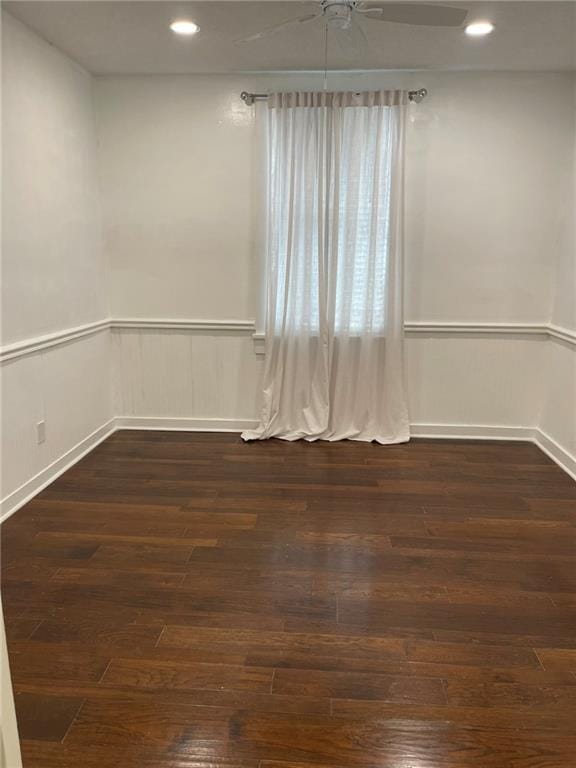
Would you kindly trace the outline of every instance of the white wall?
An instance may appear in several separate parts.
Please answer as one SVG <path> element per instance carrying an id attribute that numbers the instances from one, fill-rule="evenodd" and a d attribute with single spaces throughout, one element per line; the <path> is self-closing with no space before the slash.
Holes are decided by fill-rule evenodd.
<path id="1" fill-rule="evenodd" d="M 407 319 L 445 320 L 546 321 L 551 299 L 550 249 L 557 234 L 561 189 L 559 179 L 565 164 L 565 149 L 570 141 L 570 105 L 565 98 L 570 75 L 510 73 L 423 73 L 332 77 L 334 87 L 366 87 L 425 83 L 431 93 L 425 102 L 413 107 L 408 150 L 409 173 Z M 181 317 L 254 317 L 255 307 L 251 181 L 255 111 L 237 98 L 243 88 L 321 87 L 318 77 L 268 76 L 251 77 L 203 76 L 117 77 L 98 78 L 97 89 L 107 246 L 113 268 L 112 309 L 114 315 Z"/>
<path id="2" fill-rule="evenodd" d="M 566 97 L 570 84 L 570 75 L 500 73 L 493 75 L 440 74 L 430 79 L 431 100 L 416 111 L 409 156 L 408 203 L 408 315 L 409 319 L 532 322 L 548 319 L 551 296 L 550 254 L 556 242 L 561 221 L 559 213 L 564 207 L 564 178 L 567 149 L 573 140 L 570 102 Z"/>
<path id="3" fill-rule="evenodd" d="M 551 263 L 561 230 L 567 147 L 574 141 L 571 105 L 566 96 L 570 75 L 550 73 L 438 73 L 333 75 L 329 87 L 353 88 L 426 85 L 430 95 L 424 103 L 412 106 L 408 146 L 408 196 L 407 321 L 547 324 L 554 291 Z M 259 270 L 254 244 L 256 210 L 253 201 L 254 110 L 240 102 L 239 91 L 322 87 L 321 76 L 262 75 L 254 76 L 103 77 L 96 80 L 106 241 L 112 272 L 112 313 L 116 317 L 253 320 L 257 312 Z M 408 335 L 407 360 L 412 422 L 420 424 L 536 426 L 544 397 L 545 337 Z M 244 419 L 257 414 L 244 395 L 258 377 L 260 365 L 244 338 L 231 337 L 224 353 L 222 343 L 167 341 L 166 333 L 147 330 L 116 333 L 115 354 L 123 373 L 117 384 L 117 409 L 122 415 Z M 206 370 L 219 370 L 224 381 L 216 393 L 190 396 L 206 389 L 202 379 Z M 161 389 L 156 385 L 158 359 L 167 370 Z"/>
<path id="4" fill-rule="evenodd" d="M 111 291 L 113 315 L 149 317 L 246 318 L 254 315 L 250 191 L 253 115 L 238 99 L 241 79 L 169 77 L 97 78 L 97 101 L 100 130 L 103 201 L 106 224 L 106 247 L 113 264 Z M 233 101 L 241 105 L 235 112 Z"/>
<path id="5" fill-rule="evenodd" d="M 3 129 L 3 279 L 10 288 L 2 297 L 3 342 L 7 343 L 97 320 L 107 314 L 104 262 L 101 255 L 101 227 L 95 156 L 95 141 L 91 76 L 8 14 L 4 14 L 2 43 L 4 76 L 3 83 L 4 124 Z"/>
<path id="6" fill-rule="evenodd" d="M 91 76 L 6 13 L 2 17 L 3 192 L 2 197 L 2 344 L 20 346 L 44 336 L 98 321 L 108 317 L 106 273 L 102 244 L 93 106 L 93 82 Z M 23 352 L 2 365 L 2 497 L 7 497 L 111 419 L 109 331 L 105 331 L 35 352 Z M 46 425 L 46 441 L 38 445 L 36 423 L 44 418 Z"/>
<path id="7" fill-rule="evenodd" d="M 553 293 L 550 319 L 553 324 L 576 332 L 576 76 L 573 76 L 571 90 L 567 89 L 566 100 L 572 111 L 572 152 L 567 152 L 563 164 L 565 175 L 563 197 L 563 204 L 559 209 L 560 226 L 558 232 L 557 245 L 552 254 L 552 266 L 554 270 Z M 548 346 L 546 359 L 547 383 L 540 422 L 541 429 L 573 457 L 576 471 L 576 345 L 556 340 Z"/>
<path id="8" fill-rule="evenodd" d="M 565 152 L 562 162 L 564 177 L 562 189 L 562 198 L 558 211 L 559 224 L 557 232 L 555 268 L 551 319 L 554 324 L 576 330 L 576 162 L 576 73 L 572 73 L 571 87 L 567 88 L 565 96 L 567 108 L 572 111 L 571 146 L 562 145 Z"/>

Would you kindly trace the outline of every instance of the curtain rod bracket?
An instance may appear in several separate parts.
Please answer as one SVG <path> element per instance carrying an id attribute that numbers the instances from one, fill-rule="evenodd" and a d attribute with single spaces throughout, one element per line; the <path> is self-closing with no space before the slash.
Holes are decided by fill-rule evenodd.
<path id="1" fill-rule="evenodd" d="M 257 101 L 267 100 L 269 94 L 256 93 L 252 93 L 245 91 L 241 91 L 240 97 L 247 106 L 252 106 Z M 414 103 L 420 103 L 425 99 L 428 94 L 427 88 L 422 88 L 417 90 L 412 90 L 408 92 L 409 100 Z"/>
<path id="2" fill-rule="evenodd" d="M 246 105 L 251 106 L 255 103 L 256 97 L 260 97 L 262 99 L 267 97 L 263 94 L 256 94 L 250 93 L 246 91 L 241 91 L 240 97 Z"/>

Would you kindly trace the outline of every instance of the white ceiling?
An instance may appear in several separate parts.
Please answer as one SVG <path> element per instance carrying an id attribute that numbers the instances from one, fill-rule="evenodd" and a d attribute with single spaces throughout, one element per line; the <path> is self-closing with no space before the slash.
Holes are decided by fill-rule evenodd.
<path id="1" fill-rule="evenodd" d="M 279 22 L 314 10 L 316 3 L 284 2 L 220 2 L 213 0 L 202 2 L 50 2 L 30 2 L 21 0 L 2 4 L 15 16 L 92 72 L 99 74 L 158 74 L 323 69 L 323 25 L 317 22 L 295 29 L 287 29 L 270 38 L 243 45 L 236 45 L 233 40 Z M 491 19 L 496 25 L 496 31 L 488 38 L 470 39 L 461 30 L 417 27 L 378 22 L 364 23 L 369 43 L 360 53 L 345 53 L 331 40 L 328 68 L 338 69 L 576 70 L 576 2 L 547 0 L 542 2 L 480 2 L 446 3 L 469 9 L 468 19 Z M 201 32 L 193 38 L 180 38 L 167 28 L 172 19 L 192 18 L 201 26 Z"/>

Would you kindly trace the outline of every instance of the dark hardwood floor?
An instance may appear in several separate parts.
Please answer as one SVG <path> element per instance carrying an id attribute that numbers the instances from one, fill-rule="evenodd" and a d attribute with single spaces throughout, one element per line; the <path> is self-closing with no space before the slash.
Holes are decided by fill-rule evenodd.
<path id="1" fill-rule="evenodd" d="M 3 597 L 25 768 L 471 768 L 568 768 L 576 764 L 576 484 L 530 443 L 420 441 L 389 447 L 356 443 L 244 443 L 235 435 L 124 431 L 114 435 L 12 517 L 2 530 Z"/>

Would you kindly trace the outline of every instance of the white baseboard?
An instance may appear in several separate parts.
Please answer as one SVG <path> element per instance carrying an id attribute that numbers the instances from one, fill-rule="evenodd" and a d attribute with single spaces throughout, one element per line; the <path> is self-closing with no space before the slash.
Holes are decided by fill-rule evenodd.
<path id="1" fill-rule="evenodd" d="M 0 523 L 5 520 L 118 429 L 212 432 L 239 432 L 257 427 L 257 420 L 150 417 L 128 417 L 116 417 L 100 427 L 35 476 L 0 501 Z M 529 441 L 534 443 L 568 474 L 576 480 L 576 458 L 563 448 L 548 435 L 537 428 L 490 425 L 420 424 L 411 424 L 411 436 L 441 439 L 482 440 L 492 441 L 505 440 Z"/>
<path id="2" fill-rule="evenodd" d="M 165 430 L 203 432 L 241 432 L 247 429 L 253 429 L 258 425 L 258 420 L 242 419 L 196 418 L 150 417 L 125 416 L 116 418 L 116 429 L 150 430 Z"/>
<path id="3" fill-rule="evenodd" d="M 216 432 L 240 432 L 246 429 L 255 429 L 258 424 L 258 420 L 242 419 L 155 417 L 124 416 L 115 419 L 117 429 Z M 535 428 L 522 427 L 471 425 L 435 424 L 411 424 L 411 437 L 432 437 L 440 439 L 530 440 L 534 440 Z"/>
<path id="4" fill-rule="evenodd" d="M 411 424 L 410 430 L 411 436 L 416 438 L 421 437 L 442 439 L 485 440 L 509 440 L 534 441 L 536 429 L 528 427 L 493 425 L 468 425 L 446 424 Z"/>
<path id="5" fill-rule="evenodd" d="M 450 439 L 504 441 L 509 440 L 533 442 L 550 458 L 568 474 L 576 480 L 576 457 L 571 454 L 548 435 L 536 427 L 518 427 L 495 425 L 466 425 L 444 424 L 411 424 L 411 437 L 421 437 L 441 439 Z"/>
<path id="6" fill-rule="evenodd" d="M 576 479 L 576 459 L 550 437 L 535 427 L 492 425 L 421 424 L 411 424 L 411 437 L 420 437 L 440 439 L 450 439 L 500 441 L 526 441 L 533 442 L 556 463 L 570 475 Z M 117 417 L 116 422 L 116 429 L 184 431 L 207 432 L 240 432 L 246 429 L 253 429 L 259 424 L 256 420 L 153 417 L 130 417 Z"/>
<path id="7" fill-rule="evenodd" d="M 576 481 L 576 456 L 571 454 L 554 440 L 547 434 L 541 430 L 535 429 L 535 434 L 534 441 L 538 447 L 556 463 L 568 474 Z"/>
<path id="8" fill-rule="evenodd" d="M 100 427 L 78 443 L 55 461 L 0 501 L 0 524 L 81 459 L 116 430 L 115 419 L 111 420 Z"/>

